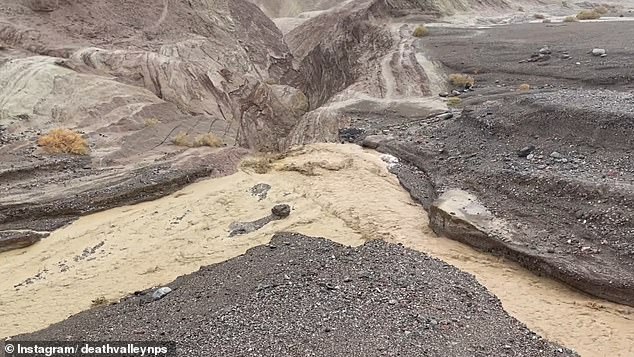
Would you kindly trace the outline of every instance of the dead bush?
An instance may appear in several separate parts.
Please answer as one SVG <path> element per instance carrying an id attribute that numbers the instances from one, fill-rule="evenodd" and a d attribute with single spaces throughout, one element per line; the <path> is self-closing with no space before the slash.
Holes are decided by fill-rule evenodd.
<path id="1" fill-rule="evenodd" d="M 272 170 L 274 162 L 282 159 L 286 157 L 286 154 L 282 153 L 262 153 L 256 156 L 244 159 L 240 165 L 242 169 L 252 170 L 259 174 L 263 174 L 267 173 Z"/>
<path id="2" fill-rule="evenodd" d="M 473 77 L 469 75 L 463 74 L 454 73 L 449 76 L 449 81 L 453 86 L 468 87 L 472 86 L 476 83 Z"/>
<path id="3" fill-rule="evenodd" d="M 577 19 L 582 20 L 590 20 L 599 19 L 602 15 L 594 9 L 592 10 L 583 10 L 579 12 L 576 16 Z"/>
<path id="4" fill-rule="evenodd" d="M 172 143 L 175 145 L 179 146 L 190 147 L 192 146 L 192 142 L 190 136 L 185 132 L 180 132 L 172 139 Z"/>
<path id="5" fill-rule="evenodd" d="M 209 134 L 202 135 L 197 137 L 194 141 L 194 146 L 198 147 L 202 146 L 215 147 L 215 148 L 224 146 L 224 145 L 223 141 L 214 134 L 212 133 L 207 133 Z"/>
<path id="6" fill-rule="evenodd" d="M 519 91 L 524 92 L 529 91 L 531 87 L 530 86 L 529 84 L 525 83 L 523 84 L 522 84 L 518 87 Z"/>
<path id="7" fill-rule="evenodd" d="M 145 128 L 146 127 L 152 127 L 160 123 L 160 121 L 156 118 L 146 118 L 144 121 Z"/>
<path id="8" fill-rule="evenodd" d="M 418 38 L 426 36 L 429 34 L 429 30 L 423 25 L 420 25 L 416 27 L 412 34 L 414 37 L 418 37 Z"/>
<path id="9" fill-rule="evenodd" d="M 93 307 L 106 305 L 108 304 L 108 300 L 103 296 L 101 296 L 97 298 L 92 300 L 92 302 L 91 302 Z"/>
<path id="10" fill-rule="evenodd" d="M 567 23 L 574 22 L 578 22 L 578 19 L 574 16 L 568 16 L 563 19 L 563 22 L 569 22 Z"/>
<path id="11" fill-rule="evenodd" d="M 80 134 L 68 129 L 57 128 L 52 130 L 47 134 L 42 136 L 38 139 L 37 144 L 42 147 L 45 152 L 53 154 L 63 154 L 86 155 L 89 150 L 87 142 Z"/>

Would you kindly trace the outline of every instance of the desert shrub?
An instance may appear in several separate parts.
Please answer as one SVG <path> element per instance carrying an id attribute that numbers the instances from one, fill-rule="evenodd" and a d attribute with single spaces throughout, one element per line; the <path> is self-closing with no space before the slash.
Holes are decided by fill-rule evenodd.
<path id="1" fill-rule="evenodd" d="M 52 130 L 38 139 L 37 144 L 42 147 L 45 152 L 53 154 L 62 154 L 62 153 L 78 155 L 86 155 L 89 151 L 87 142 L 80 134 L 68 129 L 57 128 Z"/>
<path id="2" fill-rule="evenodd" d="M 598 19 L 602 16 L 601 15 L 600 13 L 593 9 L 594 10 L 583 10 L 579 12 L 576 16 L 577 19 L 582 20 L 589 20 Z"/>
<path id="3" fill-rule="evenodd" d="M 144 125 L 147 127 L 155 126 L 156 125 L 160 123 L 160 122 L 158 119 L 154 118 L 146 118 L 144 122 Z"/>
<path id="4" fill-rule="evenodd" d="M 450 97 L 447 101 L 447 106 L 450 107 L 456 107 L 460 105 L 462 101 L 461 100 L 460 98 L 456 97 Z"/>
<path id="5" fill-rule="evenodd" d="M 531 88 L 529 84 L 523 83 L 525 84 L 522 84 L 518 87 L 519 91 L 525 92 L 530 90 L 530 88 Z"/>
<path id="6" fill-rule="evenodd" d="M 249 169 L 259 174 L 264 174 L 269 172 L 273 167 L 273 163 L 286 157 L 286 153 L 262 153 L 257 156 L 247 158 L 242 161 L 240 165 L 242 169 Z"/>
<path id="7" fill-rule="evenodd" d="M 264 174 L 269 172 L 272 168 L 272 164 L 273 160 L 267 156 L 263 155 L 246 159 L 241 162 L 241 167 L 244 169 L 251 169 L 255 172 L 259 174 Z"/>
<path id="8" fill-rule="evenodd" d="M 537 14 L 535 14 L 532 16 L 536 19 L 545 19 L 546 17 L 545 15 L 536 13 Z"/>
<path id="9" fill-rule="evenodd" d="M 92 307 L 101 306 L 108 304 L 108 300 L 103 296 L 97 298 L 92 300 Z"/>
<path id="10" fill-rule="evenodd" d="M 192 142 L 191 142 L 189 134 L 188 134 L 184 132 L 180 132 L 172 139 L 172 143 L 175 145 L 180 146 L 184 146 L 188 147 L 192 146 Z"/>
<path id="11" fill-rule="evenodd" d="M 563 22 L 578 22 L 578 19 L 574 16 L 568 16 L 563 19 Z"/>
<path id="12" fill-rule="evenodd" d="M 415 37 L 423 37 L 428 35 L 429 34 L 429 30 L 423 25 L 420 25 L 416 27 L 412 34 Z"/>
<path id="13" fill-rule="evenodd" d="M 472 86 L 474 85 L 475 81 L 473 77 L 469 75 L 464 74 L 454 73 L 449 76 L 449 82 L 454 86 L 459 86 L 463 87 L 467 85 Z"/>
<path id="14" fill-rule="evenodd" d="M 197 137 L 194 141 L 193 145 L 197 147 L 203 146 L 216 147 L 221 147 L 224 145 L 223 141 L 214 134 L 212 133 L 207 133 L 209 134 L 202 135 Z"/>

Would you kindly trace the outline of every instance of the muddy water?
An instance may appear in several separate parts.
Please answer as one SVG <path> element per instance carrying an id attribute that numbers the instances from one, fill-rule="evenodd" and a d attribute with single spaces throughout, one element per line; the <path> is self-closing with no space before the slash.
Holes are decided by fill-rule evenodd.
<path id="1" fill-rule="evenodd" d="M 114 301 L 132 292 L 169 282 L 178 276 L 197 270 L 200 266 L 220 262 L 243 253 L 249 248 L 267 242 L 276 231 L 293 231 L 315 236 L 323 236 L 344 244 L 358 245 L 369 239 L 386 239 L 431 254 L 475 275 L 479 281 L 499 297 L 507 311 L 544 336 L 577 350 L 583 356 L 634 356 L 634 309 L 600 301 L 573 291 L 551 280 L 534 276 L 514 264 L 476 252 L 459 243 L 434 236 L 427 226 L 427 215 L 400 186 L 394 176 L 389 174 L 377 154 L 352 145 L 320 144 L 293 152 L 285 159 L 275 162 L 273 170 L 265 175 L 242 170 L 232 176 L 199 182 L 165 198 L 137 205 L 118 208 L 84 217 L 30 248 L 0 254 L 0 337 L 37 330 L 90 307 L 92 300 L 102 297 Z M 293 208 L 291 216 L 285 220 L 273 222 L 262 229 L 247 235 L 228 238 L 229 226 L 234 221 L 252 220 L 265 216 L 275 203 L 290 203 Z M 267 198 L 260 201 L 249 192 L 256 183 L 266 183 L 272 186 Z"/>

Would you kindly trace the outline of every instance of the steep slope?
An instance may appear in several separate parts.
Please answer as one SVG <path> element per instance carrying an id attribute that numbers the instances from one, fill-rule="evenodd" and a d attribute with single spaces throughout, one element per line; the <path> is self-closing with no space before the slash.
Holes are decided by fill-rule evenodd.
<path id="1" fill-rule="evenodd" d="M 276 84 L 291 69 L 292 57 L 278 29 L 255 5 L 245 1 L 132 1 L 122 0 L 57 2 L 2 0 L 0 10 L 0 174 L 5 191 L 0 201 L 0 242 L 3 234 L 13 237 L 24 229 L 48 231 L 80 214 L 125 202 L 134 202 L 163 194 L 198 177 L 232 171 L 236 160 L 245 152 L 233 146 L 264 150 L 278 150 L 283 137 L 287 134 L 305 109 L 305 98 L 296 89 Z M 53 128 L 69 128 L 82 134 L 89 144 L 91 153 L 84 157 L 46 154 L 34 144 L 38 137 Z M 192 146 L 207 135 L 217 137 L 212 142 L 229 148 L 205 148 L 187 149 L 171 144 L 177 137 L 184 138 L 178 145 Z M 295 101 L 288 101 L 284 93 L 293 93 Z"/>

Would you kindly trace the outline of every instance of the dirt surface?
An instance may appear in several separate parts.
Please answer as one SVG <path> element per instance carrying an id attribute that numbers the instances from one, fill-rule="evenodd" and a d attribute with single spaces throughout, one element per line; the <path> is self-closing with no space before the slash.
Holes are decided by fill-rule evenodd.
<path id="1" fill-rule="evenodd" d="M 530 269 L 556 277 L 584 291 L 613 301 L 634 305 L 634 188 L 634 172 L 631 167 L 634 127 L 632 86 L 634 73 L 630 65 L 634 50 L 624 39 L 631 30 L 631 23 L 530 24 L 475 30 L 435 28 L 431 36 L 415 44 L 426 56 L 444 66 L 448 73 L 459 72 L 469 73 L 476 78 L 475 90 L 461 95 L 463 111 L 385 126 L 359 121 L 356 125 L 370 133 L 385 132 L 397 138 L 378 149 L 397 155 L 412 165 L 398 170 L 403 183 L 424 206 L 429 207 L 438 194 L 452 188 L 461 188 L 475 194 L 496 215 L 515 225 L 517 229 L 511 238 L 514 242 L 497 252 L 520 262 Z M 549 58 L 535 62 L 524 62 L 546 45 L 552 53 Z M 588 51 L 599 46 L 608 50 L 608 57 L 593 57 Z M 524 92 L 518 88 L 524 82 L 532 88 Z M 580 31 L 584 32 L 583 38 L 576 37 Z"/>
<path id="2" fill-rule="evenodd" d="M 572 352 L 543 340 L 504 312 L 499 301 L 470 276 L 443 262 L 405 248 L 376 240 L 355 248 L 346 247 L 329 241 L 291 234 L 277 234 L 268 245 L 251 249 L 246 254 L 223 263 L 210 266 L 168 284 L 174 291 L 160 300 L 144 304 L 144 296 L 131 297 L 118 304 L 90 310 L 36 333 L 16 337 L 17 340 L 125 340 L 132 336 L 140 340 L 176 340 L 178 350 L 190 356 L 271 356 L 347 356 L 351 355 L 378 356 L 406 355 L 453 356 L 553 356 L 575 356 Z"/>

